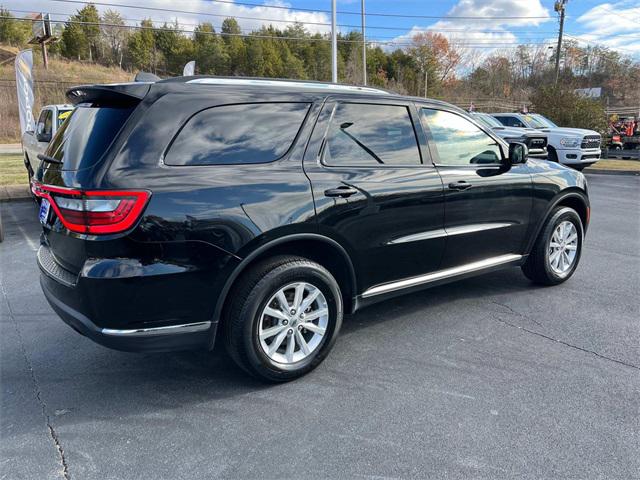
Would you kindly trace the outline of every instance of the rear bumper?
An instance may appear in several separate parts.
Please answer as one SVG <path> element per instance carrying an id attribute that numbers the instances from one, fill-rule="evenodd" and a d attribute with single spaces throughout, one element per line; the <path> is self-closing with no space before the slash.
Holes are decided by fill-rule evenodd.
<path id="1" fill-rule="evenodd" d="M 156 288 L 158 281 L 167 284 L 180 291 L 180 283 L 189 280 L 186 275 L 169 278 L 155 275 L 152 279 L 143 277 L 111 278 L 99 280 L 74 275 L 60 267 L 52 257 L 47 246 L 41 246 L 38 255 L 38 264 L 41 270 L 40 283 L 46 299 L 61 319 L 79 333 L 106 347 L 124 351 L 153 352 L 212 348 L 218 323 L 187 300 L 181 305 L 181 295 L 168 296 Z M 149 289 L 156 296 L 155 301 L 146 307 L 133 299 L 141 300 L 147 295 L 139 293 Z M 172 316 L 176 309 L 183 311 L 193 310 L 193 316 Z M 123 288 L 131 291 L 131 297 L 123 298 L 119 293 Z M 147 312 L 157 311 L 159 307 L 165 311 L 165 316 Z"/>
<path id="2" fill-rule="evenodd" d="M 124 330 L 100 328 L 84 315 L 63 302 L 47 287 L 47 275 L 41 274 L 41 286 L 45 297 L 53 309 L 64 322 L 83 335 L 106 347 L 118 350 L 136 352 L 157 352 L 179 350 L 186 350 L 206 348 L 215 334 L 215 324 L 207 322 L 141 329 Z"/>

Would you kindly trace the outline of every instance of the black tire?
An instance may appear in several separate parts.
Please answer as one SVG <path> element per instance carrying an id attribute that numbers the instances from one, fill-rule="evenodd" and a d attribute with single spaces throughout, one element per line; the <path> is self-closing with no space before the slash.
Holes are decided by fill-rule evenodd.
<path id="1" fill-rule="evenodd" d="M 581 172 L 589 165 L 584 164 L 580 164 L 582 165 L 571 165 L 571 169 L 572 168 L 576 170 Z"/>
<path id="2" fill-rule="evenodd" d="M 339 285 L 329 271 L 320 265 L 305 258 L 289 256 L 277 256 L 261 262 L 252 267 L 240 277 L 229 295 L 231 302 L 225 312 L 223 323 L 226 348 L 233 360 L 248 373 L 262 380 L 273 382 L 281 382 L 293 380 L 313 370 L 325 359 L 334 344 L 342 324 L 343 312 L 343 303 Z M 262 318 L 262 312 L 271 298 L 280 289 L 294 282 L 307 282 L 318 288 L 324 296 L 329 311 L 328 322 L 325 333 L 317 347 L 304 359 L 288 364 L 276 362 L 269 357 L 260 344 L 258 332 L 258 324 Z"/>
<path id="3" fill-rule="evenodd" d="M 558 159 L 556 150 L 552 147 L 548 147 L 548 161 L 555 162 L 553 163 L 558 163 Z"/>
<path id="4" fill-rule="evenodd" d="M 550 214 L 545 224 L 537 238 L 530 254 L 522 268 L 522 270 L 526 277 L 535 283 L 542 285 L 557 285 L 569 279 L 573 274 L 579 263 L 582 250 L 584 232 L 582 222 L 576 211 L 568 207 L 557 207 Z M 558 274 L 552 269 L 549 257 L 549 245 L 554 231 L 559 224 L 565 220 L 570 222 L 575 226 L 577 233 L 577 246 L 575 258 L 571 266 L 568 271 L 562 274 Z"/>

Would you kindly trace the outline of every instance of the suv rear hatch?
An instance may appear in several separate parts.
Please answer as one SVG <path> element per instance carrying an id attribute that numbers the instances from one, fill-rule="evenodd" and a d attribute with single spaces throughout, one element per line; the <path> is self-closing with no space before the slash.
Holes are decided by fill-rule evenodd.
<path id="1" fill-rule="evenodd" d="M 131 84 L 74 87 L 66 95 L 77 106 L 57 133 L 44 154 L 39 156 L 42 161 L 32 185 L 32 192 L 42 199 L 39 215 L 44 231 L 45 248 L 51 249 L 47 253 L 63 268 L 74 275 L 78 274 L 85 260 L 100 250 L 97 240 L 113 240 L 129 229 L 136 223 L 150 196 L 150 192 L 138 190 L 134 191 L 110 187 L 101 181 L 103 174 L 120 143 L 118 139 L 137 106 L 148 91 L 150 84 Z"/>

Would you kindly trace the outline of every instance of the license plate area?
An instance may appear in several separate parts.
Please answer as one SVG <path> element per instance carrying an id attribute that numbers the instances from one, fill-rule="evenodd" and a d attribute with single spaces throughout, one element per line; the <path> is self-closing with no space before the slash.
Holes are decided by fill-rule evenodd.
<path id="1" fill-rule="evenodd" d="M 48 221 L 51 207 L 50 208 L 50 203 L 48 199 L 44 198 L 42 198 L 39 211 L 39 219 L 41 223 L 41 224 L 46 225 Z"/>

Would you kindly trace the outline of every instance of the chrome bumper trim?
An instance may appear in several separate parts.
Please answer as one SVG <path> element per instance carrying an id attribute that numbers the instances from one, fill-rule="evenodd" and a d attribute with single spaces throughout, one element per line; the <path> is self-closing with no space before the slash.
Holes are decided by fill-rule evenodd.
<path id="1" fill-rule="evenodd" d="M 365 291 L 361 296 L 364 298 L 391 292 L 440 280 L 497 266 L 520 260 L 523 255 L 513 254 L 507 254 L 467 264 L 426 274 L 372 287 Z"/>
<path id="2" fill-rule="evenodd" d="M 105 328 L 101 329 L 101 333 L 108 336 L 125 337 L 153 336 L 158 335 L 168 335 L 199 332 L 209 329 L 211 325 L 210 320 L 205 322 L 201 322 L 150 328 L 121 330 L 119 329 L 111 329 Z"/>

